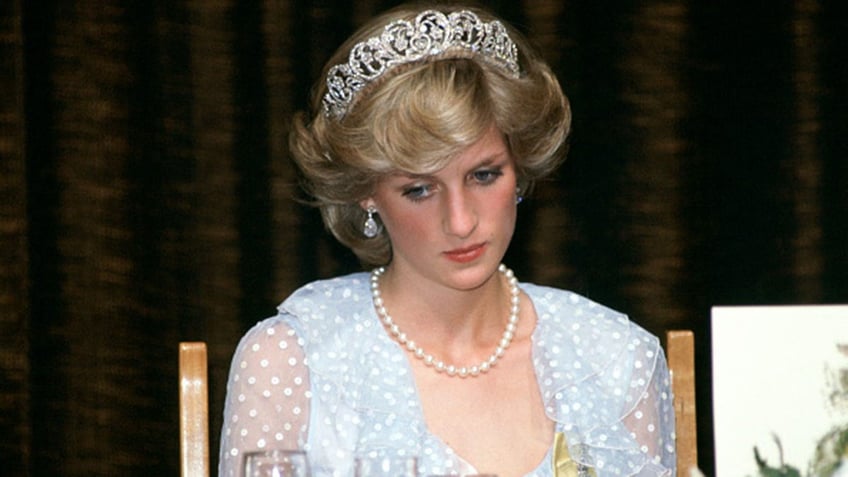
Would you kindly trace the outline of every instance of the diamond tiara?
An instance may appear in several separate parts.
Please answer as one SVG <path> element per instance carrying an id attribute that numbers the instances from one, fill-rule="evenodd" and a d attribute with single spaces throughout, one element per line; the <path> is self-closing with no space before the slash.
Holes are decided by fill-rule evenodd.
<path id="1" fill-rule="evenodd" d="M 414 21 L 396 20 L 384 27 L 382 34 L 358 43 L 352 48 L 347 62 L 333 66 L 328 72 L 326 81 L 328 89 L 323 98 L 324 115 L 339 120 L 346 114 L 357 92 L 395 66 L 421 60 L 433 56 L 440 55 L 452 49 L 459 49 L 472 54 L 479 54 L 517 77 L 520 73 L 517 48 L 500 21 L 482 22 L 475 13 L 465 10 L 445 14 L 438 11 L 428 10 L 419 14 Z"/>

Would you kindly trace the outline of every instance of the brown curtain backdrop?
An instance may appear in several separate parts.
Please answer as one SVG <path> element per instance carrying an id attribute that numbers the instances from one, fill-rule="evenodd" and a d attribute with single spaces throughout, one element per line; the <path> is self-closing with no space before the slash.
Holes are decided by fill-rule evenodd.
<path id="1" fill-rule="evenodd" d="M 229 358 L 240 335 L 306 280 L 359 270 L 356 260 L 327 236 L 315 211 L 297 203 L 296 175 L 287 155 L 286 134 L 292 112 L 302 106 L 324 60 L 356 25 L 395 2 L 266 0 L 72 1 L 6 0 L 0 3 L 0 414 L 3 476 L 176 475 L 178 471 L 177 342 L 200 339 L 209 343 L 212 452 L 215 463 Z M 575 117 L 571 154 L 564 167 L 520 206 L 519 231 L 506 260 L 522 279 L 571 289 L 622 311 L 658 335 L 668 328 L 687 327 L 697 332 L 701 466 L 712 472 L 709 348 L 709 315 L 712 304 L 848 303 L 848 138 L 844 46 L 848 44 L 848 23 L 841 2 L 795 1 L 508 1 L 488 5 L 525 31 L 551 61 L 571 99 Z"/>

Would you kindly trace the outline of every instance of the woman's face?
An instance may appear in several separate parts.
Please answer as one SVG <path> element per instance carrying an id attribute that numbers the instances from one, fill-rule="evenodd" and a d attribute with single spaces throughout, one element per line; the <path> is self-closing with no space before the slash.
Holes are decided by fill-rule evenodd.
<path id="1" fill-rule="evenodd" d="M 442 169 L 432 174 L 412 175 L 401 173 L 390 175 L 379 182 L 372 197 L 363 202 L 362 206 L 375 205 L 390 238 L 393 252 L 391 266 L 392 272 L 416 280 L 426 280 L 456 289 L 472 289 L 481 285 L 495 272 L 512 238 L 516 220 L 516 175 L 514 163 L 502 134 L 493 126 L 484 136 L 453 159 Z"/>

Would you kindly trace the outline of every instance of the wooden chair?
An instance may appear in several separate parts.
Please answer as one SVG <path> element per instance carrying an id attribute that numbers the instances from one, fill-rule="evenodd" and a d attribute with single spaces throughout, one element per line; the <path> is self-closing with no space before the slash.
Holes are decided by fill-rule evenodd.
<path id="1" fill-rule="evenodd" d="M 689 476 L 691 470 L 698 467 L 697 446 L 697 433 L 695 383 L 695 362 L 694 333 L 689 330 L 671 330 L 666 333 L 666 348 L 672 384 L 676 422 L 676 445 L 678 476 Z"/>
<path id="2" fill-rule="evenodd" d="M 208 399 L 207 368 L 207 351 L 205 342 L 180 342 L 179 347 L 179 389 L 181 477 L 210 477 L 209 463 Z"/>

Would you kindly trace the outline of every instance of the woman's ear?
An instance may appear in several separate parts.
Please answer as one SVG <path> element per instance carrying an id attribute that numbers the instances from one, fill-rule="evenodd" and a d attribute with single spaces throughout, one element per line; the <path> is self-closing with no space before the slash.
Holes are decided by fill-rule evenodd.
<path id="1" fill-rule="evenodd" d="M 373 199 L 369 197 L 359 202 L 359 204 L 362 209 L 367 211 L 369 208 L 376 207 Z"/>

